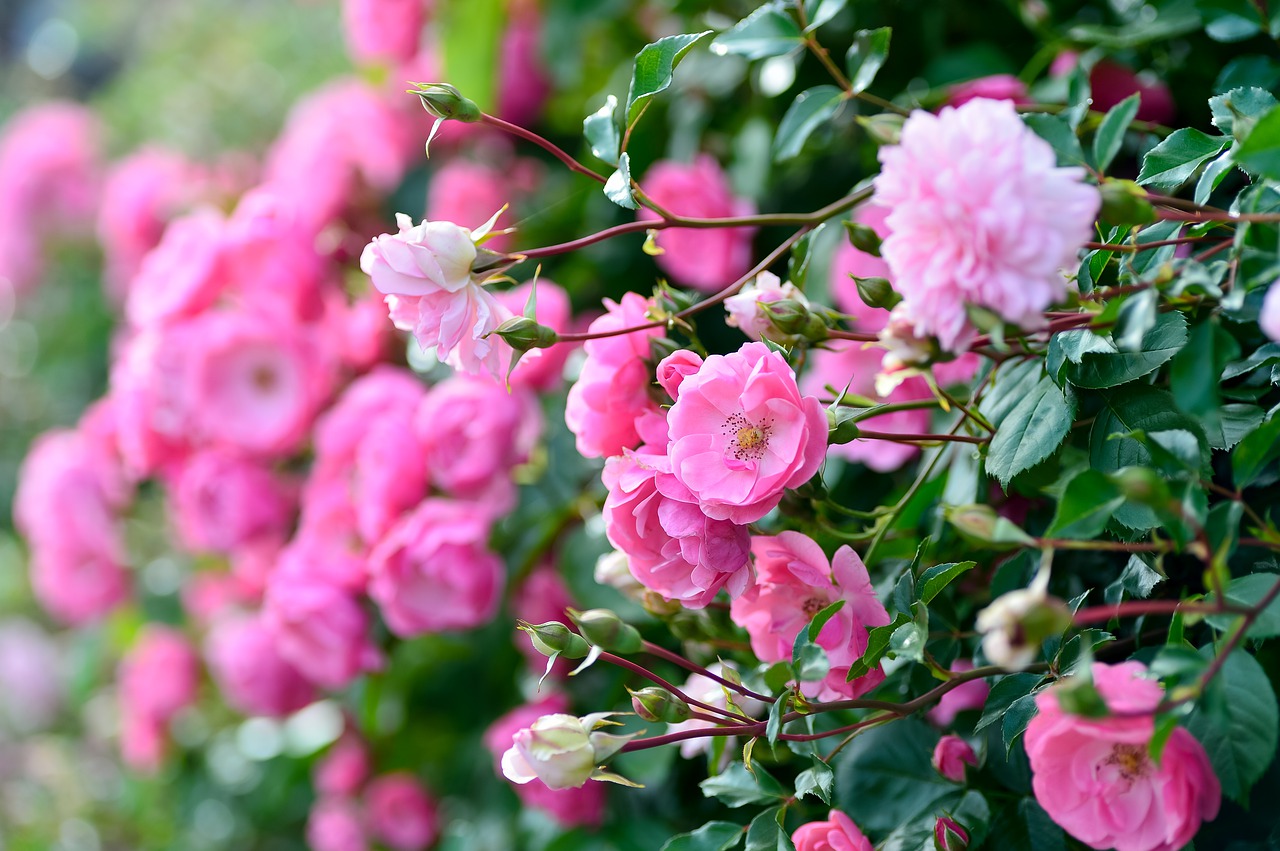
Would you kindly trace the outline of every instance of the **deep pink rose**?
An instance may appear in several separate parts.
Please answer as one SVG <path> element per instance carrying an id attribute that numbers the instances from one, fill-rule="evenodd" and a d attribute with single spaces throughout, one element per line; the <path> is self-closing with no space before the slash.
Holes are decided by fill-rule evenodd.
<path id="1" fill-rule="evenodd" d="M 828 821 L 813 822 L 803 825 L 793 833 L 792 840 L 798 851 L 874 851 L 870 842 L 849 817 L 842 812 L 834 809 L 830 811 Z"/>
<path id="2" fill-rule="evenodd" d="M 669 453 L 674 477 L 692 493 L 708 516 L 741 524 L 755 522 L 777 506 L 785 489 L 798 487 L 812 477 L 825 457 L 828 425 L 825 411 L 817 398 L 801 395 L 793 372 L 782 355 L 759 342 L 751 342 L 729 356 L 710 355 L 696 374 L 683 379 L 679 397 L 667 415 L 670 437 Z"/>
<path id="3" fill-rule="evenodd" d="M 511 4 L 510 20 L 502 38 L 498 94 L 498 114 L 507 121 L 522 126 L 528 126 L 536 122 L 541 113 L 544 102 L 553 88 L 541 58 L 541 23 L 536 3 L 520 2 Z"/>
<path id="4" fill-rule="evenodd" d="M 260 536 L 282 541 L 288 536 L 296 508 L 296 486 L 264 465 L 224 450 L 213 449 L 193 454 L 181 467 L 171 488 L 169 506 L 181 544 L 191 551 L 230 552 Z"/>
<path id="5" fill-rule="evenodd" d="M 1112 665 L 1095 663 L 1092 667 L 1093 684 L 1111 711 L 1136 715 L 1091 718 L 1068 714 L 1061 709 L 1053 688 L 1040 693 L 1035 700 L 1040 713 L 1028 724 L 1025 741 L 1035 797 L 1052 819 L 1072 836 L 1093 848 L 1123 851 L 1178 851 L 1192 839 L 1203 821 L 1212 820 L 1219 811 L 1221 787 L 1201 744 L 1183 727 L 1174 728 L 1156 765 L 1147 753 L 1155 728 L 1152 713 L 1164 695 L 1159 682 L 1146 678 L 1147 667 L 1135 661 Z"/>
<path id="6" fill-rule="evenodd" d="M 292 665 L 281 657 L 273 634 L 259 615 L 230 615 L 217 622 L 205 639 L 205 657 L 212 675 L 228 705 L 244 714 L 281 717 L 305 707 L 317 698 L 313 687 Z"/>
<path id="7" fill-rule="evenodd" d="M 540 780 L 535 779 L 526 784 L 510 784 L 523 805 L 543 811 L 564 827 L 583 825 L 597 827 L 603 819 L 605 791 L 605 783 L 591 780 L 579 788 L 552 789 Z M 537 702 L 517 707 L 495 720 L 484 734 L 484 743 L 493 756 L 495 774 L 503 776 L 501 762 L 503 754 L 511 747 L 514 735 L 518 730 L 529 727 L 540 717 L 550 714 L 563 713 L 569 710 L 568 700 L 560 693 L 551 693 Z"/>
<path id="8" fill-rule="evenodd" d="M 342 7 L 344 30 L 350 54 L 358 62 L 366 64 L 378 62 L 405 62 L 417 52 L 426 16 L 427 0 L 344 0 Z"/>
<path id="9" fill-rule="evenodd" d="M 335 796 L 350 797 L 355 796 L 370 775 L 371 761 L 367 747 L 358 735 L 348 730 L 314 766 L 313 783 L 318 793 L 324 796 Z"/>
<path id="10" fill-rule="evenodd" d="M 659 232 L 655 243 L 665 251 L 656 257 L 657 265 L 680 283 L 707 292 L 719 291 L 746 273 L 751 267 L 751 246 L 754 229 L 749 227 L 709 229 L 668 228 Z M 642 184 L 644 191 L 657 205 L 674 214 L 694 218 L 715 218 L 747 216 L 755 213 L 755 205 L 749 200 L 734 196 L 726 176 L 716 161 L 708 155 L 700 155 L 691 165 L 660 160 L 647 171 Z M 638 214 L 641 221 L 659 220 L 659 214 L 643 207 Z"/>
<path id="11" fill-rule="evenodd" d="M 939 741 L 934 750 L 931 761 L 934 768 L 940 775 L 956 783 L 965 782 L 966 766 L 977 766 L 977 756 L 973 749 L 964 739 L 954 735 L 944 735 Z"/>
<path id="12" fill-rule="evenodd" d="M 521 358 L 510 377 L 511 387 L 523 387 L 538 392 L 547 392 L 562 385 L 566 361 L 577 345 L 569 343 L 558 343 L 550 348 L 531 351 Z M 536 290 L 535 319 L 539 323 L 560 332 L 571 329 L 572 311 L 569 297 L 563 288 L 545 278 L 538 278 Z M 530 281 L 510 290 L 499 293 L 498 297 L 514 315 L 522 315 L 533 287 Z"/>
<path id="13" fill-rule="evenodd" d="M 364 671 L 380 669 L 383 662 L 381 653 L 369 638 L 369 616 L 358 600 L 348 591 L 337 585 L 306 576 L 304 564 L 295 569 L 278 569 L 269 582 L 264 607 L 264 619 L 274 635 L 279 653 L 309 680 L 323 688 L 341 689 Z"/>
<path id="14" fill-rule="evenodd" d="M 369 851 L 369 844 L 359 809 L 355 802 L 341 797 L 323 797 L 313 804 L 306 827 L 306 841 L 312 851 Z"/>
<path id="15" fill-rule="evenodd" d="M 369 594 L 380 607 L 391 631 L 405 638 L 429 632 L 474 628 L 487 622 L 495 614 L 506 577 L 501 559 L 487 548 L 491 522 L 485 511 L 473 504 L 442 499 L 429 499 L 397 523 L 371 553 L 369 565 L 370 577 Z"/>
<path id="16" fill-rule="evenodd" d="M 1167 84 L 1151 72 L 1136 73 L 1129 67 L 1110 59 L 1104 58 L 1097 61 L 1090 70 L 1089 81 L 1093 108 L 1104 113 L 1132 94 L 1140 94 L 1140 105 L 1136 116 L 1137 120 L 1168 124 L 1176 116 L 1176 105 Z M 1079 56 L 1074 51 L 1065 51 L 1056 57 L 1050 67 L 1050 76 L 1059 77 L 1069 74 L 1076 66 Z"/>
<path id="17" fill-rule="evenodd" d="M 152 624 L 148 626 L 122 660 L 118 671 L 118 687 L 121 715 L 123 756 L 129 764 L 139 770 L 150 771 L 157 768 L 164 751 L 167 725 L 174 715 L 195 701 L 198 684 L 199 662 L 191 643 L 177 630 Z"/>
<path id="18" fill-rule="evenodd" d="M 567 427 L 575 434 L 578 451 L 586 457 L 604 457 L 620 454 L 624 448 L 634 448 L 641 440 L 636 428 L 637 418 L 659 409 L 648 393 L 653 380 L 648 361 L 651 356 L 650 339 L 663 336 L 661 328 L 648 328 L 641 331 L 588 340 L 584 345 L 587 356 L 577 380 L 569 391 L 565 415 Z M 619 303 L 606 298 L 605 303 L 608 312 L 591 323 L 588 330 L 597 333 L 650 324 L 645 314 L 651 302 L 638 294 L 628 292 Z"/>
<path id="19" fill-rule="evenodd" d="M 659 362 L 656 371 L 658 384 L 666 391 L 673 401 L 679 398 L 679 389 L 685 378 L 697 373 L 704 361 L 699 354 L 687 349 L 679 349 Z M 665 441 L 660 445 L 665 448 Z"/>
<path id="20" fill-rule="evenodd" d="M 380 776 L 370 781 L 364 792 L 365 813 L 370 832 L 379 841 L 395 851 L 421 851 L 434 842 L 440 833 L 439 818 L 435 803 L 427 794 L 419 782 L 410 774 L 402 772 Z"/>
<path id="21" fill-rule="evenodd" d="M 731 597 L 739 596 L 751 581 L 750 536 L 745 526 L 708 517 L 687 490 L 673 476 L 665 456 L 637 452 L 608 459 L 602 478 L 609 491 L 603 510 L 606 534 L 613 545 L 626 554 L 629 570 L 642 585 L 692 608 L 703 608 L 724 588 Z"/>
<path id="22" fill-rule="evenodd" d="M 948 727 L 960 712 L 983 708 L 991 688 L 984 678 L 968 681 L 946 693 L 927 714 L 929 720 L 941 727 Z M 975 665 L 968 659 L 957 659 L 951 666 L 951 672 L 964 672 L 972 670 Z"/>
<path id="23" fill-rule="evenodd" d="M 732 618 L 749 632 L 753 650 L 763 662 L 790 660 L 796 635 L 823 609 L 840 599 L 847 602 L 822 628 L 816 642 L 826 651 L 831 670 L 822 681 L 802 683 L 804 693 L 823 701 L 859 697 L 884 680 L 884 673 L 878 667 L 851 682 L 845 682 L 850 666 L 866 652 L 869 628 L 888 624 L 891 620 L 872 587 L 865 565 L 849 546 L 842 546 L 830 563 L 819 544 L 799 532 L 785 531 L 774 537 L 756 536 L 751 543 L 756 560 L 757 580 L 731 607 Z"/>
<path id="24" fill-rule="evenodd" d="M 958 107 L 976 98 L 1011 101 L 1016 104 L 1024 104 L 1032 102 L 1027 98 L 1027 87 L 1018 77 L 1008 74 L 995 74 L 966 81 L 952 86 L 945 102 L 946 105 Z"/>

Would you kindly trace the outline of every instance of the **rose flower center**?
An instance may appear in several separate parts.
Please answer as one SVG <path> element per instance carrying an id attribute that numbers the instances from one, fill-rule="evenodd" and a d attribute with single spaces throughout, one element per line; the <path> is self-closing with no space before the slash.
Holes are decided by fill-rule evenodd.
<path id="1" fill-rule="evenodd" d="M 1111 756 L 1107 760 L 1108 764 L 1116 765 L 1125 780 L 1130 780 L 1145 775 L 1149 764 L 1144 746 L 1125 744 L 1117 744 L 1113 749 Z"/>
<path id="2" fill-rule="evenodd" d="M 731 439 L 726 451 L 737 460 L 761 460 L 768 446 L 771 429 L 771 423 L 752 424 L 743 414 L 732 414 L 725 422 L 724 431 Z"/>

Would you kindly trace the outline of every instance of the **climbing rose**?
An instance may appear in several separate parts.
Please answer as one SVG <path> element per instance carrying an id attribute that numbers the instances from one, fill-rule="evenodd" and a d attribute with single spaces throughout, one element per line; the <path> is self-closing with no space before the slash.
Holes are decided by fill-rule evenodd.
<path id="1" fill-rule="evenodd" d="M 947 692 L 927 714 L 928 720 L 942 727 L 949 726 L 960 712 L 983 708 L 991 688 L 984 679 L 975 679 L 966 682 Z M 958 659 L 950 665 L 953 673 L 973 670 L 974 666 L 970 660 Z"/>
<path id="2" fill-rule="evenodd" d="M 970 80 L 954 85 L 949 92 L 946 105 L 957 107 L 976 99 L 983 98 L 994 100 L 1005 100 L 1018 104 L 1024 104 L 1030 102 L 1027 97 L 1027 87 L 1018 77 L 1008 74 L 996 74 Z"/>
<path id="3" fill-rule="evenodd" d="M 295 667 L 280 656 L 274 637 L 259 615 L 247 616 L 230 616 L 217 623 L 210 631 L 205 642 L 205 656 L 211 673 L 228 705 L 246 714 L 281 717 L 305 707 L 316 699 L 314 689 Z"/>
<path id="4" fill-rule="evenodd" d="M 977 766 L 977 757 L 973 749 L 964 739 L 954 735 L 946 735 L 941 738 L 935 747 L 932 759 L 932 765 L 939 774 L 951 781 L 961 783 L 965 781 L 966 766 Z"/>
<path id="5" fill-rule="evenodd" d="M 306 828 L 307 845 L 314 851 L 368 851 L 369 847 L 359 810 L 354 801 L 341 797 L 324 797 L 316 801 L 310 812 Z"/>
<path id="6" fill-rule="evenodd" d="M 848 816 L 835 809 L 830 811 L 828 821 L 813 822 L 803 825 L 793 833 L 792 840 L 798 851 L 874 851 L 871 843 Z"/>
<path id="7" fill-rule="evenodd" d="M 394 851 L 421 851 L 433 843 L 439 834 L 439 818 L 435 803 L 414 777 L 405 771 L 376 777 L 367 787 L 364 794 L 368 827 L 373 836 Z"/>
<path id="8" fill-rule="evenodd" d="M 821 465 L 827 446 L 828 419 L 820 402 L 812 396 L 801 396 L 792 370 L 782 355 L 759 342 L 751 342 L 733 354 L 709 356 L 696 374 L 686 377 L 680 386 L 680 396 L 668 413 L 670 463 L 676 479 L 690 491 L 708 517 L 745 524 L 757 521 L 779 504 L 784 490 L 797 487 L 809 480 Z"/>
<path id="9" fill-rule="evenodd" d="M 916 110 L 904 124 L 900 145 L 880 149 L 881 172 L 875 181 L 876 202 L 892 209 L 886 221 L 891 232 L 880 249 L 918 333 L 935 335 L 944 349 L 959 352 L 975 334 L 966 313 L 966 304 L 981 306 L 1024 328 L 1042 325 L 1042 311 L 1064 297 L 1068 282 L 1061 269 L 1073 265 L 1080 246 L 1089 239 L 1100 202 L 1099 190 L 1083 182 L 1085 171 L 1080 167 L 1058 168 L 1053 148 L 1023 123 L 1010 102 L 977 99 L 958 107 L 944 107 L 938 115 Z"/>
<path id="10" fill-rule="evenodd" d="M 371 759 L 368 749 L 358 735 L 348 730 L 316 764 L 313 770 L 313 784 L 319 794 L 339 797 L 353 797 L 369 777 Z"/>
<path id="11" fill-rule="evenodd" d="M 595 728 L 608 724 L 606 718 L 610 713 L 596 713 L 581 718 L 559 713 L 541 716 L 529 726 L 513 733 L 511 746 L 502 756 L 501 765 L 504 776 L 513 783 L 524 784 L 538 779 L 551 789 L 578 788 L 588 782 L 599 765 L 620 750 L 629 737 L 600 732 Z"/>
<path id="12" fill-rule="evenodd" d="M 307 576 L 301 569 L 286 569 L 281 567 L 272 575 L 264 605 L 264 618 L 276 641 L 280 655 L 313 683 L 326 688 L 342 688 L 364 671 L 378 669 L 383 665 L 382 655 L 369 638 L 369 618 L 364 608 L 349 591 L 322 579 Z"/>
<path id="13" fill-rule="evenodd" d="M 1148 678 L 1145 665 L 1132 661 L 1114 665 L 1095 663 L 1092 667 L 1093 684 L 1111 712 L 1122 715 L 1089 718 L 1064 712 L 1053 688 L 1040 693 L 1035 700 L 1039 712 L 1026 729 L 1026 749 L 1030 761 L 1034 796 L 1052 819 L 1075 838 L 1094 848 L 1121 851 L 1178 851 L 1192 839 L 1203 821 L 1212 820 L 1219 811 L 1221 787 L 1201 744 L 1182 726 L 1172 730 L 1157 764 L 1148 753 L 1155 728 L 1152 714 L 1164 695 L 1160 683 Z"/>
<path id="14" fill-rule="evenodd" d="M 174 715 L 195 701 L 198 686 L 199 664 L 195 651 L 184 635 L 173 628 L 151 625 L 130 649 L 119 667 L 119 697 L 121 713 L 121 745 L 124 761 L 136 770 L 153 771 L 157 769 L 163 756 L 168 725 Z"/>

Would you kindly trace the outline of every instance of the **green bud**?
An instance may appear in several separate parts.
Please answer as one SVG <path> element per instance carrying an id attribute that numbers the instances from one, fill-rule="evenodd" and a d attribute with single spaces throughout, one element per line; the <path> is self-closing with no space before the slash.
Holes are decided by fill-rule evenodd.
<path id="1" fill-rule="evenodd" d="M 991 545 L 996 549 L 1020 546 L 1035 545 L 1035 540 L 1006 518 L 999 515 L 991 506 L 982 503 L 948 508 L 945 513 L 946 519 L 964 537 L 975 543 Z"/>
<path id="2" fill-rule="evenodd" d="M 865 224 L 848 220 L 844 220 L 843 224 L 846 230 L 850 243 L 859 250 L 872 256 L 879 257 L 882 239 L 873 228 Z"/>
<path id="3" fill-rule="evenodd" d="M 466 98 L 451 84 L 417 83 L 412 93 L 418 95 L 425 109 L 436 118 L 443 120 L 456 120 L 466 123 L 474 123 L 480 121 L 483 113 L 474 102 Z"/>
<path id="4" fill-rule="evenodd" d="M 518 352 L 551 347 L 559 340 L 556 331 L 524 316 L 517 316 L 504 321 L 494 332 L 510 345 Z"/>
<path id="5" fill-rule="evenodd" d="M 529 635 L 533 646 L 538 652 L 546 656 L 558 655 L 572 659 L 584 658 L 590 651 L 590 645 L 580 636 L 574 633 L 563 624 L 555 621 L 534 625 L 518 620 L 517 628 Z"/>
<path id="6" fill-rule="evenodd" d="M 850 275 L 857 287 L 860 299 L 869 307 L 876 308 L 891 309 L 899 303 L 902 299 L 901 295 L 896 292 L 889 281 L 882 277 L 871 277 L 861 278 Z"/>
<path id="7" fill-rule="evenodd" d="M 691 715 L 691 710 L 688 704 L 666 689 L 658 687 L 649 687 L 636 691 L 628 689 L 632 698 L 632 706 L 637 715 L 645 721 L 654 722 L 679 723 L 688 719 Z"/>
<path id="8" fill-rule="evenodd" d="M 896 145 L 900 142 L 902 128 L 905 122 L 905 116 L 889 113 L 880 113 L 872 116 L 858 116 L 856 120 L 872 141 L 878 145 Z"/>
<path id="9" fill-rule="evenodd" d="M 1163 507 L 1171 499 L 1166 481 L 1155 471 L 1146 467 L 1125 467 L 1109 477 L 1128 501 L 1154 507 Z"/>
<path id="10" fill-rule="evenodd" d="M 809 306 L 795 299 L 781 299 L 773 302 L 761 302 L 760 306 L 769 318 L 774 329 L 788 337 L 802 338 L 811 342 L 821 342 L 829 337 L 830 328 L 824 317 L 810 310 Z"/>
<path id="11" fill-rule="evenodd" d="M 852 419 L 855 414 L 853 410 L 846 408 L 827 408 L 827 414 L 829 430 L 828 445 L 846 444 L 859 437 L 860 431 L 857 425 Z"/>
<path id="12" fill-rule="evenodd" d="M 582 636 L 591 644 L 610 652 L 625 653 L 638 652 L 642 647 L 643 642 L 639 632 L 633 627 L 626 623 L 613 611 L 606 609 L 593 609 L 582 612 L 568 608 L 567 613 L 572 621 L 578 626 Z"/>
<path id="13" fill-rule="evenodd" d="M 1156 214 L 1153 206 L 1148 199 L 1148 193 L 1134 182 L 1127 180 L 1108 180 L 1101 183 L 1100 190 L 1102 201 L 1099 217 L 1103 220 L 1118 225 L 1140 225 L 1156 221 Z"/>

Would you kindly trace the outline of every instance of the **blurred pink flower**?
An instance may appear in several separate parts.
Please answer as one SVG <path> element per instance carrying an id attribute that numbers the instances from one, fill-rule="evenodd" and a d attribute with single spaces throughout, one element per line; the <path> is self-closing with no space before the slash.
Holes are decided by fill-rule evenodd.
<path id="1" fill-rule="evenodd" d="M 681 687 L 682 692 L 692 698 L 721 709 L 728 709 L 727 690 L 722 683 L 703 674 L 692 673 Z M 682 757 L 690 759 L 702 753 L 711 751 L 713 740 L 709 737 L 684 739 L 679 745 Z M 766 704 L 753 698 L 735 694 L 734 701 L 743 714 L 755 719 L 765 712 Z M 672 733 L 719 726 L 714 722 L 696 718 L 691 718 L 685 721 L 668 725 L 667 732 Z M 706 667 L 708 673 L 726 678 L 725 667 L 736 673 L 736 668 L 724 662 L 716 662 Z M 730 756 L 736 740 L 730 739 L 725 746 L 725 756 Z"/>
<path id="2" fill-rule="evenodd" d="M 547 561 L 533 570 L 511 595 L 512 614 L 518 619 L 535 625 L 555 621 L 572 627 L 565 610 L 576 605 L 571 592 L 552 561 Z M 515 631 L 515 642 L 530 669 L 541 675 L 546 666 L 546 657 L 534 647 L 524 632 Z M 552 669 L 555 676 L 566 677 L 572 668 L 566 664 L 569 660 L 558 659 Z"/>
<path id="3" fill-rule="evenodd" d="M 1101 58 L 1090 68 L 1089 79 L 1093 109 L 1104 112 L 1109 110 L 1127 97 L 1135 93 L 1140 94 L 1140 103 L 1136 120 L 1165 124 L 1171 122 L 1176 116 L 1176 105 L 1168 85 L 1151 71 L 1136 73 L 1130 68 L 1112 59 Z M 1064 51 L 1056 57 L 1050 67 L 1050 76 L 1059 77 L 1069 74 L 1076 67 L 1079 57 L 1074 51 Z"/>
<path id="4" fill-rule="evenodd" d="M 352 593 L 337 585 L 307 575 L 304 562 L 291 569 L 280 568 L 272 575 L 268 584 L 264 607 L 264 619 L 275 638 L 280 655 L 313 683 L 328 689 L 341 689 L 363 672 L 381 669 L 383 662 L 382 654 L 369 638 L 370 623 L 368 614 Z"/>
<path id="5" fill-rule="evenodd" d="M 1006 100 L 1016 104 L 1030 103 L 1026 86 L 1018 77 L 1008 74 L 996 74 L 973 79 L 956 84 L 950 88 L 945 104 L 954 107 L 958 107 L 972 100 L 980 98 L 995 100 Z"/>
<path id="6" fill-rule="evenodd" d="M 174 715 L 195 701 L 198 684 L 199 664 L 194 648 L 180 632 L 169 627 L 149 624 L 120 663 L 118 685 L 121 714 L 123 754 L 127 762 L 137 770 L 154 771 L 163 755 L 166 727 Z"/>
<path id="7" fill-rule="evenodd" d="M 1036 799 L 1051 818 L 1072 836 L 1095 849 L 1114 848 L 1118 851 L 1176 851 L 1190 842 L 1203 821 L 1212 820 L 1218 813 L 1222 789 L 1202 746 L 1186 728 L 1176 727 L 1168 738 L 1158 764 L 1149 757 L 1149 743 L 1155 732 L 1153 713 L 1164 694 L 1159 682 L 1147 678 L 1147 668 L 1137 661 L 1111 665 L 1093 663 L 1092 682 L 1111 712 L 1136 714 L 1092 718 L 1070 714 L 1061 709 L 1054 688 L 1040 692 L 1035 700 L 1039 713 L 1027 726 L 1025 743 L 1032 770 L 1032 786 Z"/>
<path id="8" fill-rule="evenodd" d="M 180 542 L 188 549 L 195 552 L 210 551 L 227 553 L 262 536 L 282 541 L 288 537 L 296 509 L 296 487 L 263 464 L 241 457 L 237 453 L 219 449 L 196 452 L 182 464 L 172 484 L 168 504 Z"/>
<path id="9" fill-rule="evenodd" d="M 685 378 L 667 418 L 670 434 L 669 456 L 674 477 L 690 491 L 708 517 L 744 524 L 758 520 L 779 504 L 784 490 L 800 486 L 815 474 L 825 455 L 828 426 L 825 411 L 815 396 L 802 396 L 791 368 L 782 355 L 759 342 L 750 342 L 728 356 L 709 356 L 695 374 Z"/>
<path id="10" fill-rule="evenodd" d="M 367 746 L 358 735 L 348 730 L 315 765 L 313 779 L 317 792 L 323 796 L 355 796 L 370 775 L 371 761 Z"/>
<path id="11" fill-rule="evenodd" d="M 350 54 L 359 63 L 368 64 L 380 62 L 403 62 L 413 57 L 418 50 L 428 5 L 427 0 L 343 0 L 342 13 L 345 34 Z"/>
<path id="12" fill-rule="evenodd" d="M 874 851 L 870 842 L 849 817 L 841 811 L 832 809 L 827 821 L 811 822 L 801 826 L 791 835 L 797 851 Z"/>
<path id="13" fill-rule="evenodd" d="M 489 165 L 461 158 L 452 158 L 432 173 L 428 190 L 426 218 L 434 223 L 478 223 L 486 221 L 505 205 L 513 202 L 510 169 L 501 170 Z M 498 234 L 486 241 L 484 246 L 495 251 L 506 251 L 510 244 L 510 234 Z"/>
<path id="14" fill-rule="evenodd" d="M 369 844 L 359 809 L 355 802 L 341 797 L 322 797 L 313 804 L 306 827 L 306 841 L 312 851 L 369 851 Z"/>
<path id="15" fill-rule="evenodd" d="M 220 268 L 226 225 L 223 215 L 215 208 L 203 207 L 170 222 L 155 246 L 141 258 L 139 269 L 128 285 L 125 306 L 126 317 L 134 328 L 144 328 L 193 316 L 209 308 L 220 295 L 226 282 Z"/>
<path id="16" fill-rule="evenodd" d="M 935 747 L 931 760 L 934 768 L 940 775 L 956 783 L 965 783 L 966 766 L 977 766 L 977 756 L 971 746 L 963 739 L 955 735 L 943 735 Z"/>
<path id="17" fill-rule="evenodd" d="M 858 330 L 877 330 L 887 322 L 888 311 L 868 307 L 860 297 L 853 277 L 865 278 L 880 277 L 892 280 L 892 273 L 883 259 L 864 252 L 853 246 L 848 239 L 841 239 L 831 262 L 828 286 L 835 304 L 842 312 L 858 317 Z M 890 234 L 886 221 L 890 210 L 873 202 L 859 206 L 852 217 L 852 221 L 871 227 L 882 240 Z M 871 320 L 872 316 L 881 316 L 885 319 Z M 874 325 L 874 329 L 864 329 L 864 325 Z"/>
<path id="18" fill-rule="evenodd" d="M 975 334 L 966 312 L 966 304 L 978 305 L 1025 329 L 1043 325 L 1043 311 L 1065 296 L 1068 284 L 1062 268 L 1073 265 L 1083 243 L 1089 239 L 1101 199 L 1096 187 L 1084 183 L 1084 169 L 1058 167 L 1053 149 L 1022 122 L 1010 102 L 976 99 L 960 107 L 944 107 L 938 115 L 916 110 L 903 127 L 901 144 L 880 149 L 881 172 L 875 181 L 876 202 L 892 209 L 886 221 L 891 231 L 881 251 L 892 272 L 895 287 L 905 300 L 898 308 L 913 321 L 917 334 L 936 336 L 945 350 L 960 351 Z"/>
<path id="19" fill-rule="evenodd" d="M 665 252 L 655 257 L 659 267 L 681 284 L 694 287 L 705 292 L 716 292 L 738 279 L 751 268 L 751 252 L 754 227 L 708 229 L 668 228 L 659 232 L 655 242 Z M 756 211 L 751 200 L 734 197 L 724 172 L 710 155 L 700 155 L 691 165 L 664 160 L 654 164 L 646 174 L 641 188 L 658 206 L 676 215 L 694 218 L 716 218 L 748 216 Z M 638 214 L 641 221 L 658 220 L 659 214 L 643 207 Z"/>
<path id="20" fill-rule="evenodd" d="M 364 792 L 365 815 L 370 832 L 374 837 L 394 851 L 422 851 L 435 841 L 440 832 L 439 819 L 435 802 L 431 799 L 416 778 L 406 772 L 381 775 L 370 781 Z"/>
<path id="21" fill-rule="evenodd" d="M 1267 289 L 1260 312 L 1259 321 L 1260 328 L 1266 336 L 1274 341 L 1280 341 L 1280 286 L 1273 282 Z"/>
<path id="22" fill-rule="evenodd" d="M 929 720 L 941 727 L 948 727 L 960 712 L 983 708 L 991 688 L 984 679 L 975 679 L 964 683 L 943 695 L 937 704 L 926 714 Z M 963 672 L 972 670 L 974 666 L 972 662 L 966 659 L 956 659 L 949 669 L 953 672 Z"/>
<path id="23" fill-rule="evenodd" d="M 205 657 L 212 675 L 228 705 L 247 715 L 283 716 L 305 707 L 317 698 L 313 687 L 294 667 L 280 656 L 275 637 L 259 615 L 232 615 L 222 619 L 213 626 L 205 640 Z"/>
<path id="24" fill-rule="evenodd" d="M 541 59 L 542 43 L 542 26 L 536 2 L 511 3 L 512 9 L 501 43 L 498 94 L 498 115 L 505 120 L 521 126 L 533 124 L 541 114 L 543 105 L 553 88 Z"/>

